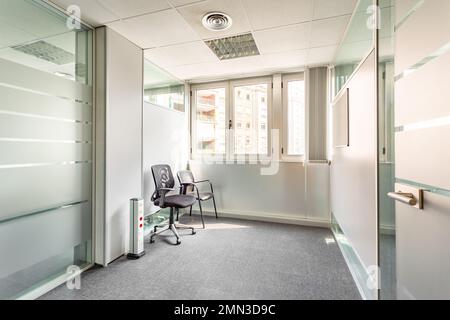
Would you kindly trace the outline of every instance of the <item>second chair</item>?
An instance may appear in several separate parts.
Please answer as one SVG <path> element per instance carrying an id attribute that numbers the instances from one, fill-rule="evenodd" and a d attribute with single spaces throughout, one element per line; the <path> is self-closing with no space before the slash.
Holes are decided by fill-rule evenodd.
<path id="1" fill-rule="evenodd" d="M 214 207 L 216 219 L 218 218 L 216 205 L 213 187 L 211 182 L 208 180 L 195 181 L 194 177 L 191 171 L 188 170 L 178 171 L 177 175 L 181 188 L 181 193 L 185 195 L 191 195 L 195 196 L 198 202 L 200 211 L 203 228 L 204 230 L 205 226 L 203 216 L 203 212 L 201 202 L 206 201 L 212 199 Z M 197 185 L 202 183 L 209 183 L 210 187 L 210 192 L 200 192 Z M 190 208 L 190 215 L 192 215 L 192 205 Z"/>

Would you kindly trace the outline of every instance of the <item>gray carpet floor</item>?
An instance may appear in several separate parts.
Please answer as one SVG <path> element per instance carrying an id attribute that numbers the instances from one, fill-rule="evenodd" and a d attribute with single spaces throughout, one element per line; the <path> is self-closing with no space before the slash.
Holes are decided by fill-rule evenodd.
<path id="1" fill-rule="evenodd" d="M 192 236 L 189 231 L 179 231 L 182 235 L 182 244 L 178 246 L 171 245 L 174 239 L 171 235 L 157 237 L 155 244 L 145 243 L 146 255 L 139 260 L 133 261 L 122 257 L 105 268 L 95 267 L 82 274 L 80 290 L 68 290 L 64 284 L 40 298 L 43 299 L 75 299 L 79 300 L 102 299 L 179 299 L 183 300 L 210 299 L 278 299 L 361 299 L 337 244 L 325 240 L 334 238 L 328 229 L 218 218 L 206 218 L 207 230 L 198 229 L 196 235 Z M 182 223 L 200 226 L 198 216 L 180 218 Z"/>

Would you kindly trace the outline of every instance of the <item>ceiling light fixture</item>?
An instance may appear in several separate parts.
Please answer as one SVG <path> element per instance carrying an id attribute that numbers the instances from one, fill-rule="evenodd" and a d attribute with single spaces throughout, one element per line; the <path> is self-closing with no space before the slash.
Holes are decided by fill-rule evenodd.
<path id="1" fill-rule="evenodd" d="M 220 60 L 224 60 L 258 55 L 260 54 L 259 50 L 257 46 L 251 33 L 249 33 L 240 35 L 205 41 L 206 45 L 213 51 Z"/>
<path id="2" fill-rule="evenodd" d="M 211 12 L 206 14 L 205 14 L 202 20 L 202 23 L 205 28 L 212 31 L 223 31 L 229 29 L 232 25 L 232 20 L 230 16 L 224 13 L 218 12 Z"/>

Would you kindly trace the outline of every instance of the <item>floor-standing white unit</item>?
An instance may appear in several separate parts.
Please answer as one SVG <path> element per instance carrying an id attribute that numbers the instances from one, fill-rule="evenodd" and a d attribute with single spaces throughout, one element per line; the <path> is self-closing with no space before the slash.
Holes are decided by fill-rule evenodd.
<path id="1" fill-rule="evenodd" d="M 140 198 L 135 198 L 130 200 L 130 240 L 129 251 L 127 255 L 128 259 L 137 259 L 145 254 L 144 245 L 144 200 Z"/>

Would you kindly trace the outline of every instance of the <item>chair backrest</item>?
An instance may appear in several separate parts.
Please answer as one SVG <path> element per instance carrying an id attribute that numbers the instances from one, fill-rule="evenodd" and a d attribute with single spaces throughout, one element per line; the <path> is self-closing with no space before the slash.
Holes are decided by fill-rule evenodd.
<path id="1" fill-rule="evenodd" d="M 192 183 L 195 181 L 192 172 L 188 170 L 182 170 L 177 173 L 178 181 L 179 179 L 180 184 L 185 183 Z M 188 187 L 184 189 L 184 192 L 188 192 L 193 191 L 193 187 Z"/>
<path id="2" fill-rule="evenodd" d="M 153 177 L 156 189 L 154 194 L 151 199 L 156 199 L 160 198 L 161 195 L 159 194 L 157 190 L 161 188 L 174 188 L 175 184 L 175 182 L 171 169 L 169 165 L 163 165 L 155 165 L 151 167 Z"/>
<path id="3" fill-rule="evenodd" d="M 192 183 L 195 181 L 192 172 L 188 170 L 182 170 L 177 173 L 177 176 L 180 183 Z"/>

